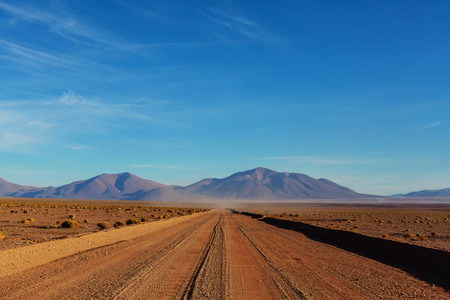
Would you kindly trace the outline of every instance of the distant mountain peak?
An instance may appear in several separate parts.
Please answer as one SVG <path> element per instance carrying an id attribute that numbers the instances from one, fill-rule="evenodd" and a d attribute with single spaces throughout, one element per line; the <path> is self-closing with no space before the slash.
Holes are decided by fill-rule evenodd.
<path id="1" fill-rule="evenodd" d="M 49 198 L 138 200 L 178 200 L 196 199 L 203 196 L 207 197 L 227 199 L 258 199 L 265 200 L 288 199 L 329 199 L 362 198 L 368 196 L 361 194 L 323 178 L 317 180 L 305 174 L 284 172 L 279 172 L 263 167 L 258 167 L 253 169 L 235 173 L 225 178 L 220 179 L 214 178 L 207 178 L 187 186 L 170 186 L 142 178 L 128 172 L 113 174 L 105 173 L 86 180 L 77 181 L 57 187 L 40 188 L 16 185 L 0 178 L 0 196 Z"/>
<path id="2" fill-rule="evenodd" d="M 181 193 L 187 194 L 201 195 L 222 198 L 264 199 L 292 199 L 315 198 L 356 198 L 365 197 L 367 196 L 356 192 L 325 179 L 322 182 L 304 174 L 283 172 L 282 173 L 263 167 L 259 167 L 249 170 L 235 173 L 223 179 L 203 180 L 183 188 L 177 188 Z"/>
<path id="3" fill-rule="evenodd" d="M 443 188 L 445 189 L 429 190 L 424 190 L 412 192 L 405 194 L 401 194 L 395 196 L 410 197 L 445 197 L 450 196 L 450 188 Z"/>

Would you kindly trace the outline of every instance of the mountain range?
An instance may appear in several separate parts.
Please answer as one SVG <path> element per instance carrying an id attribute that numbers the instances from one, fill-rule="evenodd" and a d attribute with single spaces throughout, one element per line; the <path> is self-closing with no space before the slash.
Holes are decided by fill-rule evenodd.
<path id="1" fill-rule="evenodd" d="M 424 190 L 412 192 L 405 194 L 401 194 L 395 196 L 408 197 L 449 197 L 450 195 L 450 188 L 443 188 L 445 189 L 431 190 Z"/>
<path id="2" fill-rule="evenodd" d="M 116 200 L 142 200 L 153 201 L 164 200 L 168 201 L 173 200 L 177 201 L 214 198 L 225 199 L 252 199 L 265 200 L 288 199 L 351 199 L 372 197 L 369 195 L 361 194 L 324 178 L 316 179 L 304 174 L 282 172 L 278 172 L 265 168 L 260 167 L 255 169 L 236 173 L 222 179 L 208 178 L 187 186 L 166 185 L 153 181 L 141 178 L 127 172 L 118 174 L 104 174 L 85 180 L 78 181 L 57 187 L 52 186 L 43 188 L 14 184 L 0 178 L 0 196 L 35 198 L 95 199 Z"/>

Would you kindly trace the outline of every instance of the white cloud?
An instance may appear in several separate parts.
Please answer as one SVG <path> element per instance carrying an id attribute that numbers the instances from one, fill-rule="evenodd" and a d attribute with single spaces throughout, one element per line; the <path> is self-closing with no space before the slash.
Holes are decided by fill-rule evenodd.
<path id="1" fill-rule="evenodd" d="M 172 116 L 173 112 L 166 107 L 171 103 L 164 101 L 158 101 L 150 99 L 127 100 L 117 103 L 100 99 L 89 99 L 70 90 L 57 97 L 38 100 L 34 99 L 18 100 L 8 100 L 0 101 L 0 151 L 19 152 L 32 152 L 42 146 L 54 146 L 57 142 L 60 148 L 62 143 L 64 148 L 75 150 L 95 149 L 95 145 L 89 147 L 77 144 L 91 143 L 90 138 L 94 143 L 97 136 L 115 136 L 118 130 L 129 130 L 147 126 L 179 127 L 183 125 Z M 83 141 L 76 139 L 82 137 Z"/>
<path id="2" fill-rule="evenodd" d="M 67 59 L 49 54 L 49 53 L 44 52 L 28 48 L 24 46 L 4 40 L 0 40 L 0 47 L 10 54 L 0 56 L 4 59 L 25 64 L 32 66 L 38 66 L 44 64 L 74 70 L 76 70 L 77 63 L 76 60 L 71 59 Z"/>
<path id="3" fill-rule="evenodd" d="M 425 129 L 436 127 L 441 125 L 443 124 L 439 121 L 434 121 L 436 122 L 433 122 L 424 126 Z"/>
<path id="4" fill-rule="evenodd" d="M 24 21 L 41 23 L 47 25 L 51 31 L 65 38 L 75 42 L 86 43 L 78 38 L 83 38 L 96 43 L 109 44 L 109 42 L 102 37 L 102 34 L 82 23 L 78 21 L 72 16 L 65 12 L 59 10 L 58 14 L 42 10 L 35 7 L 22 5 L 21 6 L 17 6 L 0 1 L 0 8 L 17 18 Z"/>
<path id="5" fill-rule="evenodd" d="M 245 17 L 239 13 L 233 10 L 222 10 L 210 8 L 205 11 L 200 11 L 200 13 L 215 23 L 224 26 L 230 30 L 235 32 L 251 40 L 259 41 L 271 45 L 275 44 L 279 45 L 284 42 L 281 38 L 275 35 L 264 30 L 255 22 Z"/>
<path id="6" fill-rule="evenodd" d="M 355 190 L 358 192 L 379 195 L 387 196 L 395 194 L 399 194 L 428 189 L 432 190 L 446 188 L 450 187 L 450 176 L 446 175 L 432 174 L 424 175 L 410 174 L 378 174 L 360 173 L 362 174 L 348 175 L 343 175 L 331 176 L 329 179 L 337 183 Z"/>
<path id="7" fill-rule="evenodd" d="M 183 169 L 187 168 L 185 166 L 177 165 L 164 165 L 146 164 L 131 164 L 130 167 L 139 168 L 153 168 L 170 169 Z"/>
<path id="8" fill-rule="evenodd" d="M 258 159 L 263 160 L 269 160 L 284 161 L 289 162 L 294 164 L 305 163 L 325 165 L 353 165 L 370 164 L 374 164 L 378 162 L 378 160 L 374 159 L 345 158 L 338 158 L 319 156 L 277 156 L 275 157 L 262 157 Z"/>
<path id="9" fill-rule="evenodd" d="M 29 121 L 33 119 L 22 113 L 18 112 L 2 110 L 4 111 L 0 111 L 0 151 L 15 152 L 20 152 L 24 153 L 33 152 L 35 146 L 39 146 L 46 142 L 52 134 L 52 130 L 53 124 L 48 122 L 38 121 Z"/>
<path id="10" fill-rule="evenodd" d="M 60 98 L 59 103 L 66 105 L 72 106 L 73 105 L 81 105 L 94 106 L 98 106 L 98 104 L 92 101 L 89 101 L 85 98 L 75 93 L 70 90 L 69 90 L 63 94 Z"/>
<path id="11" fill-rule="evenodd" d="M 96 150 L 96 149 L 90 146 L 84 145 L 64 145 L 61 147 L 76 151 L 87 150 Z"/>

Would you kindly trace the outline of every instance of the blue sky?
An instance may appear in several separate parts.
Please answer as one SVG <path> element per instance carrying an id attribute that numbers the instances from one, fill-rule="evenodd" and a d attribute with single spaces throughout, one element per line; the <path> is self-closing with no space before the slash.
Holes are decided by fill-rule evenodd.
<path id="1" fill-rule="evenodd" d="M 237 171 L 263 166 L 279 171 L 304 173 L 317 178 L 324 177 L 361 192 L 385 195 L 423 189 L 445 188 L 450 186 L 450 83 L 450 1 L 121 1 L 117 0 L 81 1 L 0 1 L 0 177 L 15 183 L 40 186 L 59 185 L 105 173 L 130 172 L 145 178 L 168 184 L 188 184 L 207 177 L 225 177 Z"/>

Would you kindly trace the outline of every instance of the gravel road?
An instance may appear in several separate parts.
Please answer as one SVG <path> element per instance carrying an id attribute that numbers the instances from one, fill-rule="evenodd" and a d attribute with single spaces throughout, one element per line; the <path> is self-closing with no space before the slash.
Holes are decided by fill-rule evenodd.
<path id="1" fill-rule="evenodd" d="M 74 253 L 67 250 L 59 251 L 55 247 L 70 249 L 76 238 L 40 244 L 42 250 L 29 252 L 26 261 L 21 255 L 5 256 L 5 251 L 0 252 L 0 263 L 8 267 L 9 272 L 0 273 L 0 299 L 449 299 L 450 294 L 439 288 L 422 281 L 400 270 L 344 250 L 309 239 L 300 233 L 276 227 L 247 216 L 233 213 L 227 210 L 214 211 L 181 218 L 171 222 L 160 222 L 145 229 L 141 225 L 127 228 L 129 238 L 123 238 L 123 229 L 107 231 L 110 236 L 122 234 L 120 239 L 110 238 L 110 242 L 90 249 L 82 248 Z M 34 255 L 40 256 L 44 252 L 47 259 L 30 265 Z M 82 237 L 87 240 L 95 241 L 100 235 L 93 234 Z"/>

